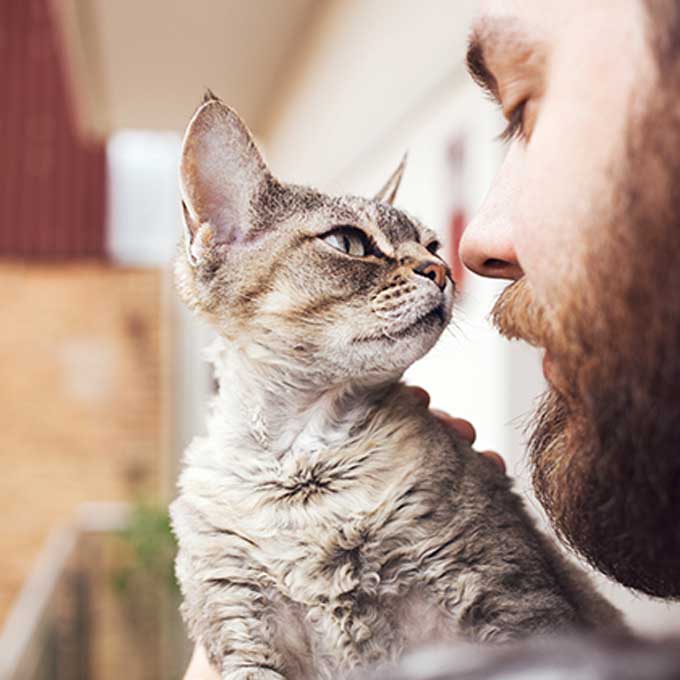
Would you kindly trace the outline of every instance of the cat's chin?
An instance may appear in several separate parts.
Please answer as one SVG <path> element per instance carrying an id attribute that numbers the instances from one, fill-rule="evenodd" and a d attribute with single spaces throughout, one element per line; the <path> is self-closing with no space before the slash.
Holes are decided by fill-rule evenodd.
<path id="1" fill-rule="evenodd" d="M 373 372 L 386 374 L 396 372 L 402 372 L 430 351 L 437 342 L 448 323 L 449 317 L 446 309 L 443 305 L 437 307 L 407 327 L 394 332 L 389 331 L 359 338 L 352 343 L 352 350 L 362 357 L 358 363 Z"/>
<path id="2" fill-rule="evenodd" d="M 441 303 L 406 327 L 394 329 L 385 328 L 374 334 L 358 336 L 353 339 L 352 343 L 358 345 L 369 343 L 383 343 L 394 344 L 406 339 L 414 339 L 418 337 L 431 335 L 435 336 L 433 344 L 446 327 L 449 319 L 445 304 Z"/>

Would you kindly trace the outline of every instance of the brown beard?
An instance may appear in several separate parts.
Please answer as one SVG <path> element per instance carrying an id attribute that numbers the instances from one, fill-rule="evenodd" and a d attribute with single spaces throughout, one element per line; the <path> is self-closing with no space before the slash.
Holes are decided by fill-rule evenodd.
<path id="1" fill-rule="evenodd" d="M 534 418 L 529 446 L 534 488 L 559 536 L 595 567 L 625 585 L 655 596 L 680 598 L 680 192 L 676 189 L 680 176 L 680 116 L 677 103 L 659 94 L 641 121 L 631 124 L 625 163 L 616 183 L 616 204 L 602 224 L 589 232 L 588 251 L 576 277 L 560 290 L 561 299 L 547 308 L 537 302 L 525 278 L 506 288 L 494 307 L 493 320 L 503 335 L 546 348 L 554 369 L 551 385 Z"/>

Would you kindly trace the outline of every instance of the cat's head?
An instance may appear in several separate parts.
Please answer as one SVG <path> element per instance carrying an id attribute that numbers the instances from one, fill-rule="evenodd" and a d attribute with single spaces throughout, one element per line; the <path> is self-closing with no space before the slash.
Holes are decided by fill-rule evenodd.
<path id="1" fill-rule="evenodd" d="M 282 183 L 271 175 L 244 124 L 235 113 L 210 94 L 192 118 L 185 135 L 181 161 L 181 189 L 186 230 L 175 268 L 178 290 L 186 303 L 210 321 L 220 334 L 239 344 L 253 358 L 290 370 L 301 368 L 328 381 L 399 374 L 434 345 L 450 319 L 454 289 L 448 268 L 436 253 L 439 247 L 435 234 L 392 205 L 404 163 L 375 198 L 332 197 L 309 188 Z"/>

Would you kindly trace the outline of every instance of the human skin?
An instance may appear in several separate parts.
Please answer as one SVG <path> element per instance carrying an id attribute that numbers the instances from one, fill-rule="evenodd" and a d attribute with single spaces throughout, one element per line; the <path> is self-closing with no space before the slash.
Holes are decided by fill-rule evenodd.
<path id="1" fill-rule="evenodd" d="M 485 0 L 471 31 L 483 49 L 484 61 L 496 84 L 494 95 L 508 121 L 520 106 L 524 109 L 506 156 L 479 211 L 466 228 L 461 244 L 461 256 L 466 267 L 483 276 L 515 280 L 525 275 L 538 301 L 549 307 L 560 300 L 560 292 L 589 241 L 589 230 L 598 228 L 600 222 L 591 212 L 594 196 L 606 195 L 611 179 L 611 167 L 618 159 L 636 86 L 652 77 L 653 64 L 643 30 L 646 18 L 640 0 L 569 0 Z"/>

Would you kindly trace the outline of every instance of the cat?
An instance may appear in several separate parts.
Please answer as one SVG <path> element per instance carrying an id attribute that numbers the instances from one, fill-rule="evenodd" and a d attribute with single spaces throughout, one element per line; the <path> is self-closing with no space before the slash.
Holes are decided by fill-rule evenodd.
<path id="1" fill-rule="evenodd" d="M 188 125 L 181 154 L 180 181 L 186 231 L 174 266 L 177 289 L 187 305 L 211 323 L 219 335 L 209 353 L 220 386 L 208 419 L 207 434 L 189 445 L 171 513 L 179 548 L 175 571 L 184 597 L 182 609 L 192 639 L 201 642 L 221 678 L 283 680 L 343 677 L 355 669 L 391 663 L 419 644 L 460 640 L 497 643 L 574 628 L 622 627 L 621 616 L 535 527 L 504 473 L 431 415 L 426 406 L 399 381 L 404 371 L 433 346 L 452 316 L 455 285 L 440 255 L 436 234 L 393 205 L 404 168 L 403 161 L 375 198 L 332 197 L 310 188 L 283 183 L 273 177 L 242 120 L 210 92 Z"/>

